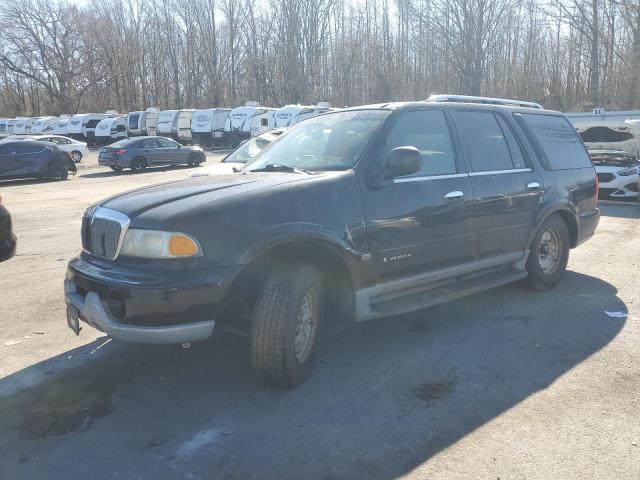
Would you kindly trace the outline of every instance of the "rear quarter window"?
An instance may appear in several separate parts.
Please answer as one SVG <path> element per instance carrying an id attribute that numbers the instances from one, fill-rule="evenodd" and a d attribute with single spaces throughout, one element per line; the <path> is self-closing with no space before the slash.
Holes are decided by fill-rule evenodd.
<path id="1" fill-rule="evenodd" d="M 538 114 L 518 114 L 514 115 L 519 124 L 523 127 L 537 155 L 547 169 L 558 170 L 592 167 L 591 161 L 580 137 L 568 120 L 562 116 Z"/>

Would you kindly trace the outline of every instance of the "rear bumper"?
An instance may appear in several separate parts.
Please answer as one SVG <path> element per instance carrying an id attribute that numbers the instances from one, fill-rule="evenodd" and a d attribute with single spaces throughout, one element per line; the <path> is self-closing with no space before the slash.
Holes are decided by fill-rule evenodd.
<path id="1" fill-rule="evenodd" d="M 578 233 L 576 245 L 579 245 L 589 239 L 593 236 L 600 220 L 600 210 L 597 208 L 584 212 L 580 213 L 578 223 Z"/>
<path id="2" fill-rule="evenodd" d="M 214 330 L 215 320 L 221 311 L 226 292 L 238 269 L 233 267 L 193 271 L 158 271 L 138 270 L 110 265 L 105 268 L 79 257 L 70 261 L 64 285 L 66 305 L 72 305 L 79 311 L 79 319 L 112 337 L 125 341 L 139 343 L 181 343 L 208 339 Z"/>

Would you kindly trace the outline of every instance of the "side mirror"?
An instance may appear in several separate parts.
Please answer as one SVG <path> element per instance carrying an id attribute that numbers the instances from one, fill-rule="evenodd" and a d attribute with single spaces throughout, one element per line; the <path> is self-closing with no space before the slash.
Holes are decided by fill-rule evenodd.
<path id="1" fill-rule="evenodd" d="M 410 175 L 420 170 L 421 166 L 421 155 L 418 149 L 412 146 L 402 146 L 393 149 L 389 154 L 385 166 L 385 178 L 388 179 Z"/>

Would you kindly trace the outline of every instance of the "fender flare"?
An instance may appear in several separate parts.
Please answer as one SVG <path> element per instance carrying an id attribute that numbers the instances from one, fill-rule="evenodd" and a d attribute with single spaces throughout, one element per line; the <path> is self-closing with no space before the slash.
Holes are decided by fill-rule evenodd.
<path id="1" fill-rule="evenodd" d="M 527 241 L 527 245 L 531 245 L 535 236 L 546 220 L 555 214 L 560 214 L 565 222 L 568 218 L 570 223 L 567 226 L 571 240 L 571 248 L 574 248 L 577 244 L 578 223 L 576 213 L 568 204 L 560 203 L 549 205 L 549 206 L 538 215 L 533 228 L 532 228 Z"/>

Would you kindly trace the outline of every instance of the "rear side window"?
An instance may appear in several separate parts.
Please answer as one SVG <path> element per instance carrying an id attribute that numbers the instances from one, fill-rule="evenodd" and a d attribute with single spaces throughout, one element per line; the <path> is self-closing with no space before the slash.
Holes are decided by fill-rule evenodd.
<path id="1" fill-rule="evenodd" d="M 477 172 L 508 170 L 525 167 L 523 158 L 516 141 L 512 138 L 512 145 L 511 150 L 506 135 L 514 136 L 506 123 L 502 120 L 503 125 L 500 124 L 498 118 L 491 112 L 469 111 L 455 111 L 454 115 L 459 126 L 461 135 L 467 148 L 470 159 L 472 171 Z M 514 155 L 512 158 L 512 148 Z"/>
<path id="2" fill-rule="evenodd" d="M 157 144 L 155 139 L 151 138 L 147 138 L 149 139 L 144 139 L 137 143 L 136 146 L 138 148 L 156 148 Z"/>
<path id="3" fill-rule="evenodd" d="M 516 119 L 524 128 L 529 137 L 536 153 L 540 158 L 545 167 L 554 170 L 558 170 L 591 167 L 591 161 L 581 139 L 573 127 L 565 117 L 555 115 L 533 114 L 515 114 Z"/>

